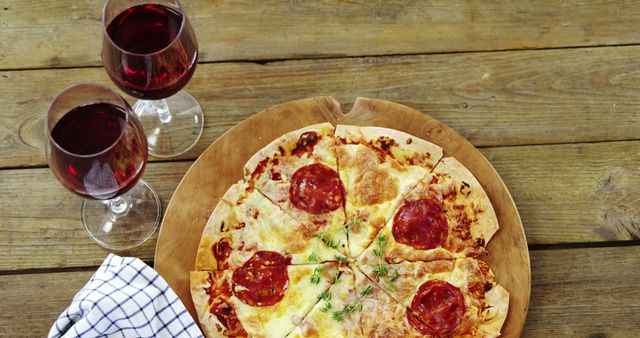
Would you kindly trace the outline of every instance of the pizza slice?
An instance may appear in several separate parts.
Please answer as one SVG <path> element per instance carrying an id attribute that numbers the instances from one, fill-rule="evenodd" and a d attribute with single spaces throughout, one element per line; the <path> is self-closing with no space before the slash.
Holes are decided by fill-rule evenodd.
<path id="1" fill-rule="evenodd" d="M 485 262 L 470 257 L 454 260 L 443 260 L 427 262 L 404 262 L 396 264 L 381 264 L 377 266 L 363 266 L 363 272 L 397 301 L 407 308 L 406 319 L 413 328 L 422 334 L 430 336 L 473 337 L 498 337 L 508 311 L 509 294 L 503 287 L 495 283 L 493 273 Z"/>
<path id="2" fill-rule="evenodd" d="M 338 264 L 332 263 L 292 266 L 282 265 L 285 259 L 282 255 L 279 259 L 262 260 L 258 259 L 248 261 L 244 266 L 233 270 L 215 271 L 199 271 L 191 272 L 190 281 L 192 298 L 203 330 L 207 337 L 245 337 L 249 336 L 270 337 L 284 337 L 294 329 L 318 301 L 321 294 L 328 289 L 337 276 Z"/>
<path id="3" fill-rule="evenodd" d="M 403 197 L 401 203 L 385 227 L 378 235 L 376 240 L 363 253 L 357 260 L 363 265 L 376 265 L 379 260 L 394 263 L 402 261 L 427 261 L 441 259 L 450 259 L 466 257 L 477 257 L 485 252 L 485 246 L 498 229 L 498 222 L 490 200 L 480 184 L 468 170 L 454 158 L 447 157 L 441 160 L 432 173 L 419 182 L 410 192 Z"/>
<path id="4" fill-rule="evenodd" d="M 334 127 L 329 123 L 321 123 L 290 132 L 275 140 L 258 152 L 245 164 L 244 174 L 251 187 L 255 187 L 268 198 L 280 207 L 293 218 L 303 224 L 310 235 L 315 235 L 329 246 L 340 251 L 343 255 L 347 255 L 347 237 L 344 225 L 344 186 L 338 175 L 333 135 Z"/>
<path id="5" fill-rule="evenodd" d="M 311 337 L 330 337 L 334 338 L 345 337 L 362 337 L 362 331 L 360 325 L 360 310 L 358 307 L 359 299 L 363 296 L 356 291 L 354 272 L 350 266 L 343 266 L 340 270 L 340 275 L 337 281 L 325 292 L 320 295 L 319 301 L 311 311 L 291 333 L 288 337 L 292 338 Z"/>
<path id="6" fill-rule="evenodd" d="M 395 300 L 363 274 L 358 268 L 354 269 L 356 290 L 361 294 L 367 295 L 361 299 L 361 309 L 359 313 L 363 337 L 381 337 L 390 338 L 413 337 L 424 337 L 425 335 L 412 326 L 409 321 L 407 314 L 408 308 Z"/>
<path id="7" fill-rule="evenodd" d="M 346 202 L 345 207 L 348 229 L 349 249 L 352 256 L 357 257 L 369 245 L 380 229 L 384 227 L 403 195 L 430 173 L 442 156 L 442 149 L 436 145 L 402 132 L 385 128 L 338 125 L 335 134 L 338 145 L 336 149 L 340 177 L 346 187 Z"/>
<path id="8" fill-rule="evenodd" d="M 285 257 L 288 264 L 301 264 L 318 263 L 340 259 L 345 260 L 340 252 L 328 246 L 302 223 L 296 221 L 243 180 L 241 180 L 230 188 L 221 199 L 211 215 L 201 237 L 196 258 L 196 271 L 210 271 L 241 267 L 255 255 L 265 252 L 275 252 Z"/>

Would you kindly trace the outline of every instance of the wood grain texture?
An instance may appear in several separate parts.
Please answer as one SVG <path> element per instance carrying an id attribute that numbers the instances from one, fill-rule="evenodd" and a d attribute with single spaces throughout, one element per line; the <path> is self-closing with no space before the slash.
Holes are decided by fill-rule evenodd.
<path id="1" fill-rule="evenodd" d="M 259 7 L 252 1 L 230 1 L 188 0 L 187 12 L 199 40 L 201 61 L 276 59 L 446 52 L 631 44 L 640 42 L 640 32 L 633 29 L 640 12 L 640 5 L 633 1 L 570 1 L 566 2 L 488 1 L 480 3 L 468 0 L 408 1 L 341 1 L 335 0 L 311 1 L 261 1 Z M 2 35 L 0 42 L 0 69 L 86 66 L 100 64 L 101 40 L 101 12 L 103 4 L 102 0 L 74 1 L 37 1 L 5 0 L 0 8 Z"/>
<path id="2" fill-rule="evenodd" d="M 0 191 L 2 191 L 2 202 L 0 206 L 0 270 L 51 268 L 99 265 L 109 253 L 93 242 L 85 232 L 80 216 L 81 198 L 67 191 L 55 178 L 48 168 L 38 169 L 0 171 Z M 179 181 L 191 164 L 187 162 L 161 163 L 148 166 L 143 177 L 156 189 L 165 207 Z M 136 256 L 146 260 L 152 260 L 156 236 L 139 247 L 119 254 Z"/>
<path id="3" fill-rule="evenodd" d="M 640 329 L 640 289 L 637 284 L 640 279 L 640 246 L 622 247 L 531 251 L 531 258 L 533 276 L 532 293 L 529 313 L 523 337 L 636 337 Z"/>
<path id="4" fill-rule="evenodd" d="M 640 329 L 636 318 L 640 318 L 640 289 L 636 286 L 640 276 L 639 264 L 640 246 L 625 247 L 569 249 L 565 250 L 531 250 L 532 276 L 532 294 L 528 318 L 522 337 L 633 337 Z M 0 335 L 15 337 L 44 337 L 54 320 L 69 304 L 73 296 L 87 281 L 93 271 L 80 271 L 36 274 L 0 276 Z M 17 307 L 22 311 L 16 312 Z"/>
<path id="5" fill-rule="evenodd" d="M 205 64 L 199 67 L 187 89 L 202 105 L 205 115 L 205 130 L 196 147 L 179 158 L 194 159 L 223 132 L 252 114 L 274 104 L 309 96 L 331 95 L 348 106 L 358 95 L 381 98 L 405 104 L 427 113 L 450 126 L 478 146 L 494 146 L 551 143 L 586 142 L 637 139 L 640 126 L 640 78 L 637 68 L 640 50 L 637 46 L 589 49 L 366 58 L 275 62 L 265 65 L 246 63 Z M 45 165 L 42 136 L 42 122 L 49 103 L 65 86 L 82 81 L 96 81 L 111 84 L 102 68 L 0 72 L 0 158 L 0 168 Z"/>
<path id="6" fill-rule="evenodd" d="M 524 225 L 528 243 L 538 245 L 561 243 L 599 242 L 633 240 L 640 237 L 640 191 L 634 187 L 640 186 L 640 141 L 624 142 L 485 148 L 481 150 L 498 172 L 513 195 Z M 0 271 L 42 268 L 90 266 L 98 264 L 108 253 L 91 242 L 82 229 L 79 210 L 81 202 L 79 198 L 65 190 L 49 171 L 45 169 L 0 170 L 0 191 L 4 192 L 0 207 Z M 151 163 L 144 176 L 158 191 L 165 204 L 191 163 L 187 162 Z M 155 238 L 132 253 L 148 260 L 153 258 Z M 25 201 L 31 201 L 28 208 L 24 205 Z"/>
<path id="7" fill-rule="evenodd" d="M 529 242 L 538 244 L 632 240 L 640 240 L 640 166 L 640 142 L 613 142 L 586 144 L 488 148 L 481 150 L 494 166 L 512 192 L 521 214 Z"/>
<path id="8" fill-rule="evenodd" d="M 0 277 L 0 296 L 2 300 L 0 304 L 0 336 L 7 337 L 46 337 L 55 320 L 70 304 L 75 295 L 88 281 L 96 269 L 90 271 L 63 272 L 32 274 L 4 275 Z"/>

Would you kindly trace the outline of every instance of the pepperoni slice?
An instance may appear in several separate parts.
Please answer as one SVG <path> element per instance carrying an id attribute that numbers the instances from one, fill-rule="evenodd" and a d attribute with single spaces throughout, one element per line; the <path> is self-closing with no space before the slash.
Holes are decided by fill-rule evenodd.
<path id="1" fill-rule="evenodd" d="M 421 285 L 413 299 L 410 308 L 406 315 L 409 322 L 416 330 L 425 335 L 449 335 L 456 329 L 461 322 L 466 309 L 463 295 L 459 289 L 445 281 L 437 280 L 430 280 Z"/>
<path id="2" fill-rule="evenodd" d="M 420 199 L 405 202 L 396 214 L 393 221 L 392 234 L 397 242 L 422 250 L 432 249 L 442 245 L 446 240 L 448 233 L 448 224 L 445 212 L 443 208 L 438 202 L 428 199 Z"/>
<path id="3" fill-rule="evenodd" d="M 299 168 L 292 176 L 289 194 L 289 198 L 291 202 L 295 207 L 313 214 L 322 214 L 330 212 L 337 209 L 343 205 L 344 199 L 344 187 L 336 171 L 320 163 L 316 163 Z"/>
<path id="4" fill-rule="evenodd" d="M 287 268 L 286 264 L 290 264 L 291 259 L 283 256 L 276 252 L 268 251 L 258 251 L 242 267 L 235 270 L 232 275 L 233 289 L 234 295 L 247 305 L 259 307 L 270 306 L 276 304 L 283 299 L 284 295 L 289 283 Z"/>
<path id="5" fill-rule="evenodd" d="M 243 267 L 248 268 L 254 268 L 272 266 L 291 265 L 291 257 L 286 257 L 276 252 L 270 251 L 258 251 L 246 262 L 244 263 Z"/>

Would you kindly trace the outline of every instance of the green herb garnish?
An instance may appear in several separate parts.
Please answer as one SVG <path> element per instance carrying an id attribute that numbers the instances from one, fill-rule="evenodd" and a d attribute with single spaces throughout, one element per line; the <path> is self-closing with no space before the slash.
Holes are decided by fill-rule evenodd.
<path id="1" fill-rule="evenodd" d="M 361 294 L 363 297 L 369 295 L 373 289 L 373 286 L 371 285 L 367 286 L 361 293 Z"/>
<path id="2" fill-rule="evenodd" d="M 322 272 L 322 268 L 318 268 L 315 268 L 313 273 L 310 278 L 311 283 L 315 284 L 319 284 L 320 280 L 320 273 Z"/>
<path id="3" fill-rule="evenodd" d="M 308 257 L 308 261 L 311 263 L 320 263 L 320 259 L 316 254 L 312 252 Z"/>

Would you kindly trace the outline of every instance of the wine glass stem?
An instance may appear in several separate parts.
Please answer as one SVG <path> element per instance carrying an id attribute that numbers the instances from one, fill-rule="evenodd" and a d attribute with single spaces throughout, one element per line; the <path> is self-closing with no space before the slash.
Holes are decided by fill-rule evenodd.
<path id="1" fill-rule="evenodd" d="M 159 100 L 153 101 L 156 106 L 158 113 L 159 120 L 163 123 L 167 123 L 171 122 L 172 118 L 166 99 L 163 99 Z"/>
<path id="2" fill-rule="evenodd" d="M 126 212 L 129 208 L 130 204 L 130 201 L 126 198 L 120 196 L 113 199 L 109 200 L 109 204 L 111 212 L 113 213 L 115 217 Z"/>
<path id="3" fill-rule="evenodd" d="M 154 112 L 156 113 L 159 120 L 162 124 L 166 124 L 172 122 L 172 116 L 170 112 L 168 104 L 166 99 L 154 100 L 144 100 L 138 99 L 133 107 L 134 110 L 138 116 Z"/>

